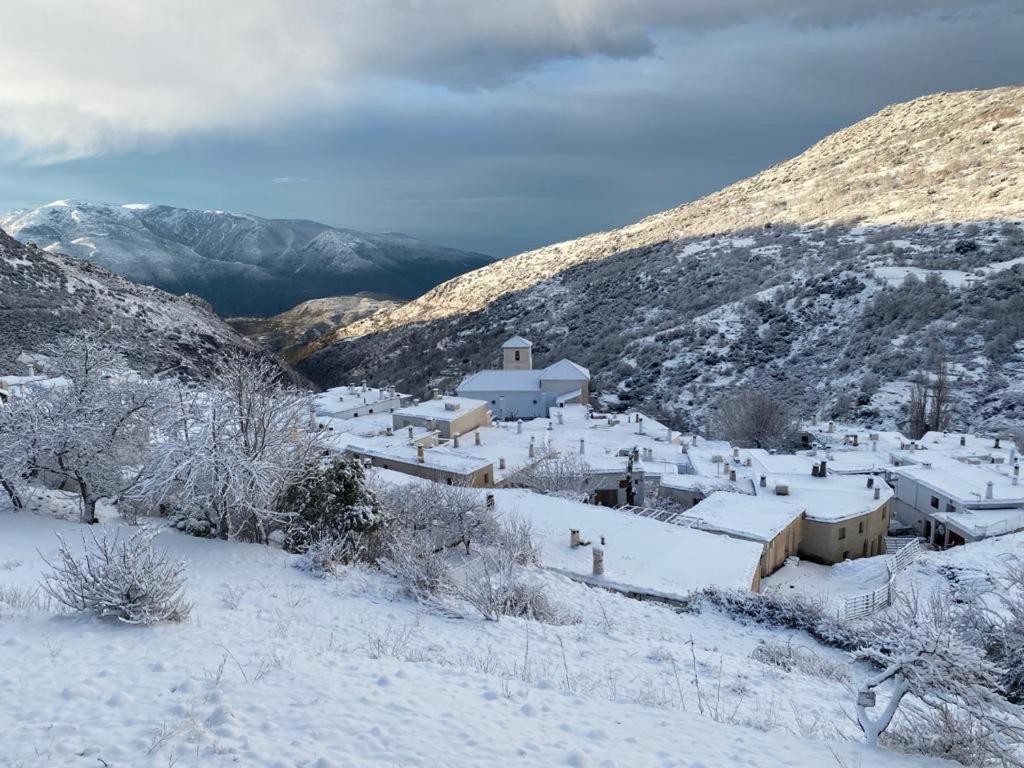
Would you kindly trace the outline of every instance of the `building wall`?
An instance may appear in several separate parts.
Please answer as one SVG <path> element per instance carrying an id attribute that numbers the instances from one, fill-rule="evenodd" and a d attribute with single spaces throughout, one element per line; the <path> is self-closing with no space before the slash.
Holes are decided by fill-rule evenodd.
<path id="1" fill-rule="evenodd" d="M 589 396 L 589 382 L 585 381 L 549 380 L 545 380 L 541 382 L 541 389 L 545 392 L 552 394 L 552 405 L 557 397 L 567 393 L 572 392 L 578 389 L 582 391 L 580 402 L 584 404 L 588 402 Z"/>
<path id="2" fill-rule="evenodd" d="M 760 572 L 760 577 L 767 577 L 780 568 L 788 557 L 797 554 L 803 537 L 803 520 L 801 516 L 794 520 L 773 539 L 765 544 L 764 552 L 761 559 Z"/>
<path id="3" fill-rule="evenodd" d="M 490 424 L 490 413 L 487 407 L 483 405 L 470 410 L 446 412 L 447 418 L 440 418 L 434 419 L 436 428 L 442 438 L 450 439 L 454 433 L 463 434 L 476 428 Z M 397 430 L 411 425 L 429 429 L 432 418 L 427 416 L 396 414 L 393 417 L 393 426 Z"/>
<path id="4" fill-rule="evenodd" d="M 517 418 L 529 419 L 542 417 L 547 415 L 548 405 L 551 400 L 546 394 L 539 391 L 531 392 L 511 392 L 460 390 L 456 393 L 462 397 L 483 400 L 487 402 L 491 411 L 496 419 Z"/>
<path id="5" fill-rule="evenodd" d="M 530 348 L 520 348 L 518 349 L 503 349 L 503 368 L 506 370 L 532 370 L 532 352 Z M 517 352 L 519 356 L 519 360 L 515 360 Z"/>
<path id="6" fill-rule="evenodd" d="M 866 556 L 873 556 L 884 553 L 884 538 L 887 533 L 890 515 L 890 502 L 886 501 L 870 513 L 838 522 L 825 522 L 809 519 L 803 520 L 801 542 L 798 550 L 800 557 L 828 565 L 840 562 L 847 558 L 854 559 Z"/>

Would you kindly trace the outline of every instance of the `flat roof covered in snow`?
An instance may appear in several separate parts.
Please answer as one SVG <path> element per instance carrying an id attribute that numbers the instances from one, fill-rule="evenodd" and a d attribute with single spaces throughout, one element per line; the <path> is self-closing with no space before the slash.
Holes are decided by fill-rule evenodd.
<path id="1" fill-rule="evenodd" d="M 469 412 L 488 405 L 486 401 L 461 397 L 443 396 L 444 397 L 426 400 L 418 404 L 407 406 L 395 411 L 393 415 L 421 418 L 432 418 L 439 421 L 452 421 Z M 448 409 L 449 405 L 456 406 L 454 410 Z"/>
<path id="2" fill-rule="evenodd" d="M 687 518 L 698 518 L 697 527 L 764 542 L 771 541 L 804 513 L 804 507 L 795 500 L 768 494 L 758 496 L 718 491 L 713 493 L 686 512 Z"/>

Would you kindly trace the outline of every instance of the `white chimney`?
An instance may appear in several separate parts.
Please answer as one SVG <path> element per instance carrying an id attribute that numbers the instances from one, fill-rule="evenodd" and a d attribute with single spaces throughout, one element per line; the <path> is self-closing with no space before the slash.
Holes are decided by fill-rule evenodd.
<path id="1" fill-rule="evenodd" d="M 985 499 L 989 500 L 993 499 L 993 495 L 994 485 L 993 481 L 987 481 L 986 486 Z"/>
<path id="2" fill-rule="evenodd" d="M 564 424 L 564 415 L 562 411 L 558 411 L 557 414 L 557 418 L 559 426 Z"/>
<path id="3" fill-rule="evenodd" d="M 414 437 L 414 427 L 410 425 L 408 428 L 408 435 L 409 439 L 413 439 Z"/>
<path id="4" fill-rule="evenodd" d="M 453 447 L 455 448 L 459 448 L 460 446 L 460 439 L 459 441 L 460 436 L 459 433 L 454 433 L 453 436 Z"/>
<path id="5" fill-rule="evenodd" d="M 828 433 L 833 433 L 835 429 L 835 425 L 833 421 L 829 421 L 827 429 Z"/>
<path id="6" fill-rule="evenodd" d="M 602 547 L 596 546 L 592 548 L 592 557 L 593 565 L 592 572 L 594 576 L 604 576 L 604 551 Z"/>
<path id="7" fill-rule="evenodd" d="M 570 529 L 570 548 L 578 548 L 580 545 L 581 536 L 580 538 L 580 531 L 577 529 Z"/>
<path id="8" fill-rule="evenodd" d="M 585 439 L 580 439 L 579 450 L 580 455 L 585 455 Z"/>
<path id="9" fill-rule="evenodd" d="M 506 459 L 503 455 L 502 457 L 499 457 L 499 469 L 501 470 L 505 470 L 506 468 Z"/>
<path id="10" fill-rule="evenodd" d="M 474 443 L 478 446 L 482 444 L 481 434 L 479 430 L 478 429 L 475 433 L 475 438 Z"/>
<path id="11" fill-rule="evenodd" d="M 36 376 L 36 370 L 35 365 L 32 361 L 28 365 L 28 376 L 32 377 Z"/>
<path id="12" fill-rule="evenodd" d="M 528 451 L 528 456 L 532 459 L 535 455 L 535 440 L 534 436 L 531 436 Z"/>
<path id="13" fill-rule="evenodd" d="M 441 394 L 437 388 L 434 388 L 432 392 L 432 396 L 434 400 L 441 400 L 442 398 Z"/>
<path id="14" fill-rule="evenodd" d="M 521 419 L 517 420 L 516 427 L 517 434 L 522 434 L 523 430 L 522 421 Z"/>
<path id="15" fill-rule="evenodd" d="M 672 436 L 673 432 L 671 427 L 667 427 L 666 430 L 667 430 L 666 437 L 667 442 L 671 443 L 672 441 Z"/>

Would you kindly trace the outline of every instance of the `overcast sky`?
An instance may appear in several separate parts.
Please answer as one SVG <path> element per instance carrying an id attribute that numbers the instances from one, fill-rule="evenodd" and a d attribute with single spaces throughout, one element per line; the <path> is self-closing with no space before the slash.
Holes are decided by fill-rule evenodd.
<path id="1" fill-rule="evenodd" d="M 429 240 L 501 256 L 620 224 L 704 195 L 803 150 L 817 139 L 886 105 L 936 91 L 1024 83 L 1024 2 L 1001 0 L 243 0 L 212 3 L 201 0 L 4 0 L 0 33 L 0 210 L 72 197 L 109 202 L 154 202 L 314 220 L 368 231 L 400 230 Z"/>

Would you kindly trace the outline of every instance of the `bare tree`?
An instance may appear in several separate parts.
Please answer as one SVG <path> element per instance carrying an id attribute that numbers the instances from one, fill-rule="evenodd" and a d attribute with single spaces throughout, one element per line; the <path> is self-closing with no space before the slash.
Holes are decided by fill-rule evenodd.
<path id="1" fill-rule="evenodd" d="M 713 436 L 739 446 L 768 449 L 787 449 L 798 443 L 799 424 L 798 419 L 787 405 L 771 393 L 754 389 L 742 389 L 723 394 L 716 400 L 710 419 L 709 430 Z"/>
<path id="2" fill-rule="evenodd" d="M 597 489 L 598 483 L 589 464 L 578 454 L 551 451 L 532 462 L 514 469 L 505 476 L 507 485 L 522 487 L 544 494 L 564 496 L 579 500 L 587 497 Z"/>
<path id="3" fill-rule="evenodd" d="M 264 542 L 271 531 L 287 522 L 292 513 L 276 505 L 281 492 L 318 466 L 312 460 L 316 453 L 311 396 L 285 383 L 273 363 L 236 352 L 225 357 L 206 391 L 178 387 L 159 417 L 159 435 L 148 473 L 135 494 L 138 498 L 178 510 L 203 522 L 209 533 L 219 538 L 244 538 Z"/>
<path id="4" fill-rule="evenodd" d="M 928 404 L 929 380 L 926 372 L 918 370 L 911 384 L 907 409 L 908 413 L 905 428 L 906 434 L 913 439 L 920 439 L 928 430 L 927 414 Z"/>
<path id="5" fill-rule="evenodd" d="M 952 417 L 952 393 L 953 387 L 949 375 L 945 354 L 941 350 L 937 353 L 934 376 L 931 381 L 929 410 L 928 415 L 928 427 L 930 431 L 944 431 L 949 428 Z"/>
<path id="6" fill-rule="evenodd" d="M 15 398 L 7 403 L 0 401 L 0 487 L 16 510 L 24 507 L 20 487 L 28 471 L 28 449 L 25 426 L 29 416 L 28 405 L 23 398 Z"/>

